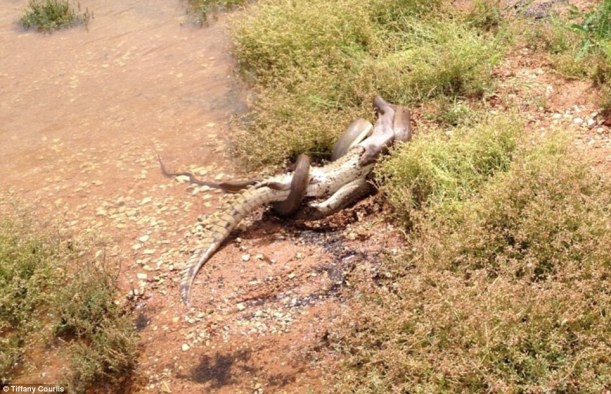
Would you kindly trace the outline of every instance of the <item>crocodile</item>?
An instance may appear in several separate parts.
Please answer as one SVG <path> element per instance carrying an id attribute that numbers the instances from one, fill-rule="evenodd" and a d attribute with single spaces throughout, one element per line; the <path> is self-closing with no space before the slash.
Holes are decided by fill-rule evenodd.
<path id="1" fill-rule="evenodd" d="M 319 218 L 333 213 L 354 202 L 370 191 L 370 185 L 367 180 L 380 154 L 386 151 L 393 142 L 407 141 L 411 138 L 410 117 L 406 108 L 389 104 L 380 97 L 376 97 L 373 101 L 379 116 L 374 127 L 368 127 L 369 122 L 358 120 L 360 126 L 354 126 L 357 121 L 346 131 L 334 149 L 335 160 L 321 167 L 310 166 L 308 157 L 300 156 L 295 172 L 277 175 L 261 181 L 251 181 L 238 192 L 229 197 L 221 209 L 204 219 L 205 235 L 201 241 L 203 247 L 196 250 L 187 261 L 180 283 L 180 295 L 184 304 L 189 305 L 191 288 L 196 275 L 203 265 L 210 259 L 241 220 L 257 209 L 271 205 L 278 209 L 280 214 L 289 215 L 298 210 L 303 200 L 307 199 L 305 210 L 310 217 Z M 227 191 L 232 192 L 241 184 L 231 184 Z M 225 185 L 216 185 L 225 191 Z"/>

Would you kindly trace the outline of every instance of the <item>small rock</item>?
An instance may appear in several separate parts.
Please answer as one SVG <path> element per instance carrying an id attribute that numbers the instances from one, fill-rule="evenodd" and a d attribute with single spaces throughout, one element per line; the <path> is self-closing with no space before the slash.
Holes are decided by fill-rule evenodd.
<path id="1" fill-rule="evenodd" d="M 182 344 L 181 348 L 183 352 L 185 352 L 189 350 L 190 348 L 190 346 L 189 345 L 185 343 L 186 344 Z"/>
<path id="2" fill-rule="evenodd" d="M 148 235 L 144 235 L 140 237 L 137 239 L 141 242 L 145 242 L 149 240 L 150 238 L 150 236 Z"/>
<path id="3" fill-rule="evenodd" d="M 578 117 L 577 117 L 573 119 L 573 123 L 577 125 L 581 125 L 584 121 L 582 118 Z"/>
<path id="4" fill-rule="evenodd" d="M 246 309 L 246 307 L 244 303 L 238 303 L 236 306 L 239 311 L 242 311 Z"/>
<path id="5" fill-rule="evenodd" d="M 241 256 L 242 261 L 247 262 L 249 261 L 251 256 L 249 254 L 245 254 Z"/>
<path id="6" fill-rule="evenodd" d="M 140 280 L 146 280 L 148 278 L 148 274 L 146 273 L 137 273 L 137 278 Z"/>
<path id="7" fill-rule="evenodd" d="M 587 120 L 587 126 L 590 128 L 594 127 L 596 124 L 596 123 L 595 119 L 591 118 Z"/>

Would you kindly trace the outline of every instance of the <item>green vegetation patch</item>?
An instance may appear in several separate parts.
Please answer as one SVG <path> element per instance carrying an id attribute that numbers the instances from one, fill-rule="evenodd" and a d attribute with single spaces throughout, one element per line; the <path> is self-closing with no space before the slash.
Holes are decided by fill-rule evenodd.
<path id="1" fill-rule="evenodd" d="M 250 0 L 188 0 L 188 13 L 194 17 L 195 22 L 201 25 L 206 21 L 210 14 L 220 10 L 229 10 L 245 4 Z"/>
<path id="2" fill-rule="evenodd" d="M 87 8 L 81 14 L 80 3 L 73 4 L 68 0 L 30 0 L 27 8 L 20 20 L 20 22 L 25 29 L 35 28 L 41 31 L 48 32 L 81 24 L 87 24 L 93 16 Z"/>
<path id="3" fill-rule="evenodd" d="M 515 118 L 508 116 L 487 117 L 474 125 L 468 124 L 452 129 L 449 134 L 437 129 L 423 131 L 412 141 L 397 148 L 389 158 L 376 168 L 376 175 L 382 191 L 400 217 L 409 220 L 410 216 L 425 211 L 429 214 L 438 213 L 447 215 L 459 208 L 487 181 L 498 172 L 507 171 L 511 163 L 519 139 L 522 134 L 522 126 Z"/>
<path id="4" fill-rule="evenodd" d="M 379 94 L 391 102 L 403 104 L 417 103 L 440 96 L 453 98 L 478 97 L 492 83 L 491 70 L 500 57 L 500 46 L 493 35 L 471 27 L 441 12 L 442 1 L 433 2 L 417 0 L 371 1 L 344 0 L 331 2 L 321 0 L 307 1 L 274 0 L 259 3 L 250 15 L 241 20 L 234 32 L 236 52 L 242 73 L 254 86 L 257 96 L 253 110 L 245 122 L 247 129 L 235 138 L 236 152 L 252 167 L 278 163 L 284 159 L 306 152 L 316 157 L 326 157 L 333 141 L 354 118 L 360 116 L 371 118 L 371 99 Z"/>
<path id="5" fill-rule="evenodd" d="M 46 291 L 54 291 L 53 282 L 48 279 L 56 276 L 55 269 L 52 262 L 61 255 L 59 244 L 48 243 L 45 239 L 29 234 L 22 224 L 14 221 L 2 220 L 0 226 L 0 377 L 6 378 L 13 365 L 19 360 L 23 352 L 26 338 L 30 333 L 40 330 L 41 321 L 33 316 L 34 312 L 45 305 L 47 301 L 45 295 Z"/>
<path id="6" fill-rule="evenodd" d="M 117 288 L 110 269 L 103 266 L 101 260 L 85 258 L 83 252 L 73 245 L 73 241 L 62 239 L 59 235 L 36 230 L 27 217 L 15 215 L 1 219 L 0 227 L 0 378 L 4 381 L 10 381 L 28 361 L 25 355 L 29 350 L 42 348 L 63 358 L 69 372 L 65 382 L 74 392 L 83 392 L 92 387 L 102 387 L 114 391 L 124 384 L 135 368 L 137 351 L 137 336 L 133 322 L 126 309 L 115 302 Z"/>
<path id="7" fill-rule="evenodd" d="M 521 34 L 533 48 L 541 48 L 549 52 L 551 61 L 558 70 L 568 77 L 579 78 L 590 78 L 597 84 L 603 86 L 603 94 L 608 91 L 611 81 L 611 1 L 604 0 L 589 12 L 583 12 L 574 7 L 570 8 L 568 14 L 563 16 L 553 16 L 542 21 L 530 23 Z M 609 109 L 608 101 L 605 96 L 601 101 L 604 108 Z"/>
<path id="8" fill-rule="evenodd" d="M 436 137 L 420 136 L 418 142 L 427 139 L 433 147 L 402 148 L 381 170 L 385 193 L 404 197 L 391 199 L 396 210 L 417 211 L 409 215 L 412 231 L 402 255 L 384 266 L 390 278 L 368 296 L 337 337 L 337 348 L 344 360 L 337 390 L 356 392 L 601 392 L 611 384 L 611 250 L 605 246 L 611 242 L 611 181 L 593 170 L 589 161 L 574 150 L 564 135 L 554 134 L 539 141 L 515 138 L 516 133 L 498 130 L 494 139 L 490 121 L 473 128 L 473 135 L 454 134 L 444 142 Z M 405 173 L 387 173 L 397 170 L 399 157 L 406 165 Z M 452 203 L 452 210 L 438 209 Z"/>

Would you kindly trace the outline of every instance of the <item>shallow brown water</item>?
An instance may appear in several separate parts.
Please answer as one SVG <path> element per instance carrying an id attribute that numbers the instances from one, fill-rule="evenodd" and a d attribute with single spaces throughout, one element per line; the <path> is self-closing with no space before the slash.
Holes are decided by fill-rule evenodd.
<path id="1" fill-rule="evenodd" d="M 95 12 L 88 29 L 80 27 L 45 35 L 32 31 L 24 32 L 15 24 L 27 1 L 5 1 L 0 4 L 0 136 L 3 142 L 0 148 L 0 186 L 12 185 L 30 191 L 51 180 L 55 182 L 82 176 L 109 176 L 120 179 L 128 177 L 130 164 L 127 156 L 150 157 L 155 149 L 170 157 L 180 156 L 183 164 L 202 162 L 194 159 L 208 156 L 202 142 L 203 135 L 211 131 L 223 133 L 225 129 L 206 127 L 212 123 L 225 125 L 229 115 L 238 105 L 230 80 L 232 63 L 228 48 L 228 41 L 219 24 L 207 29 L 196 28 L 189 23 L 182 4 L 172 1 L 90 1 L 81 3 Z M 75 170 L 75 163 L 95 160 L 95 169 Z"/>

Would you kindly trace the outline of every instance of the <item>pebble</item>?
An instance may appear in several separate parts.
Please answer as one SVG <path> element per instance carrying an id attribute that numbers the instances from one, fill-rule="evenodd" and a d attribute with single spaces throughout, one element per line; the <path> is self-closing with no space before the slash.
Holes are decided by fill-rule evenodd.
<path id="1" fill-rule="evenodd" d="M 246 307 L 244 303 L 238 303 L 236 306 L 239 311 L 242 311 L 246 309 Z"/>
<path id="2" fill-rule="evenodd" d="M 584 121 L 582 118 L 578 117 L 576 117 L 575 119 L 574 117 L 573 123 L 577 125 L 581 125 Z"/>
<path id="3" fill-rule="evenodd" d="M 182 344 L 181 348 L 183 352 L 185 352 L 189 350 L 190 348 L 190 346 L 189 345 L 185 343 L 186 344 Z"/>
<path id="4" fill-rule="evenodd" d="M 148 274 L 146 273 L 137 273 L 137 278 L 140 280 L 146 280 L 148 278 Z"/>
<path id="5" fill-rule="evenodd" d="M 242 261 L 247 262 L 249 261 L 251 256 L 249 254 L 245 254 L 241 256 Z"/>

